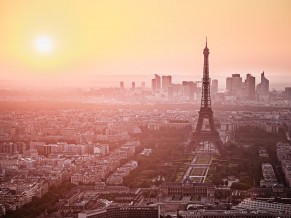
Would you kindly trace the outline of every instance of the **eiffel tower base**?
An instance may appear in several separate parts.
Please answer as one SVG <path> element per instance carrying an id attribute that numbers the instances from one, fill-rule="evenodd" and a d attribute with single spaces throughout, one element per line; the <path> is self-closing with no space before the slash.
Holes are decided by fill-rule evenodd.
<path id="1" fill-rule="evenodd" d="M 202 132 L 196 132 L 192 133 L 191 142 L 190 140 L 189 149 L 190 149 L 189 152 L 197 151 L 200 148 L 204 146 L 206 146 L 206 149 L 204 148 L 203 150 L 205 151 L 206 150 L 206 153 L 213 153 L 212 148 L 211 150 L 211 145 L 212 145 L 219 150 L 218 151 L 222 156 L 226 156 L 226 153 L 222 142 L 219 135 L 218 131 L 212 132 L 204 131 L 200 131 Z"/>

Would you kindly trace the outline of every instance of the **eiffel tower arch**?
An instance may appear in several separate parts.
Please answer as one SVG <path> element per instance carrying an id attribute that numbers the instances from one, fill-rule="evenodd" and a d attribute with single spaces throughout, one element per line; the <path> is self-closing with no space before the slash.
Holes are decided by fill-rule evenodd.
<path id="1" fill-rule="evenodd" d="M 213 111 L 211 105 L 210 89 L 209 66 L 209 50 L 207 46 L 207 38 L 206 40 L 206 45 L 203 52 L 204 58 L 203 76 L 202 87 L 202 93 L 200 109 L 198 119 L 195 130 L 191 133 L 189 147 L 191 151 L 196 150 L 201 148 L 208 153 L 212 152 L 213 148 L 217 149 L 221 155 L 225 155 L 225 150 L 222 142 L 220 138 L 219 133 L 216 128 L 213 116 Z"/>

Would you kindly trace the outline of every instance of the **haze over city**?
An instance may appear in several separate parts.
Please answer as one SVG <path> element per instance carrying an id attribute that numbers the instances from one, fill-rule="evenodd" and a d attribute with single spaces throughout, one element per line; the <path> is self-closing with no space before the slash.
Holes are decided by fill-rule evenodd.
<path id="1" fill-rule="evenodd" d="M 182 0 L 8 0 L 0 0 L 0 218 L 230 218 L 234 217 L 249 218 L 291 218 L 291 27 L 291 0 Z"/>
<path id="2" fill-rule="evenodd" d="M 202 71 L 202 61 L 201 51 L 207 35 L 211 49 L 211 77 L 220 80 L 219 87 L 225 90 L 225 78 L 229 75 L 235 73 L 245 74 L 250 73 L 258 77 L 264 70 L 272 82 L 269 87 L 283 90 L 291 79 L 291 44 L 290 13 L 291 3 L 287 0 L 272 1 L 268 0 L 253 1 L 249 0 L 196 1 L 154 1 L 69 1 L 64 0 L 42 1 L 32 0 L 20 1 L 12 0 L 10 1 L 0 1 L 0 27 L 1 31 L 0 50 L 0 83 L 2 87 L 8 86 L 19 87 L 89 86 L 101 87 L 105 85 L 118 86 L 118 81 L 149 81 L 153 74 L 169 74 L 179 82 L 186 79 L 200 80 Z M 150 82 L 145 84 L 150 88 Z"/>

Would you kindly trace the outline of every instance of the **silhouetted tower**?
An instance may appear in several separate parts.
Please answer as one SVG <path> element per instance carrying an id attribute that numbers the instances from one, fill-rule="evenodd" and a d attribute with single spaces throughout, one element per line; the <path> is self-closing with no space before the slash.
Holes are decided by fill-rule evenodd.
<path id="1" fill-rule="evenodd" d="M 203 51 L 204 57 L 203 79 L 202 84 L 202 90 L 201 105 L 198 120 L 195 131 L 192 134 L 190 146 L 192 150 L 202 146 L 208 148 L 208 152 L 210 152 L 210 146 L 214 144 L 221 154 L 225 154 L 224 153 L 223 145 L 219 135 L 219 132 L 216 130 L 213 115 L 213 111 L 211 105 L 210 89 L 209 66 L 208 55 L 209 57 L 209 50 L 207 46 L 207 38 L 206 41 L 206 46 Z M 205 128 L 207 125 L 202 126 L 205 120 L 208 120 L 208 128 Z"/>
<path id="2" fill-rule="evenodd" d="M 120 89 L 124 89 L 124 82 L 122 80 L 120 83 Z"/>

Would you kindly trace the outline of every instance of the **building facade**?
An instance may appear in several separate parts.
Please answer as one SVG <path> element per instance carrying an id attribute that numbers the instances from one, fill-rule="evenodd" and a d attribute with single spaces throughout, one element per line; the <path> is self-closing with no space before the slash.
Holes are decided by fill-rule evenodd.
<path id="1" fill-rule="evenodd" d="M 159 218 L 160 216 L 160 210 L 159 206 L 146 206 L 142 207 L 133 206 L 129 207 L 116 207 L 104 209 L 102 209 L 94 211 L 82 212 L 78 214 L 78 218 Z"/>
<path id="2" fill-rule="evenodd" d="M 162 184 L 160 189 L 162 194 L 165 196 L 176 196 L 187 197 L 204 198 L 213 198 L 214 196 L 215 190 L 215 186 L 211 183 L 194 183 L 187 180 L 184 180 L 184 182 L 170 182 Z"/>

